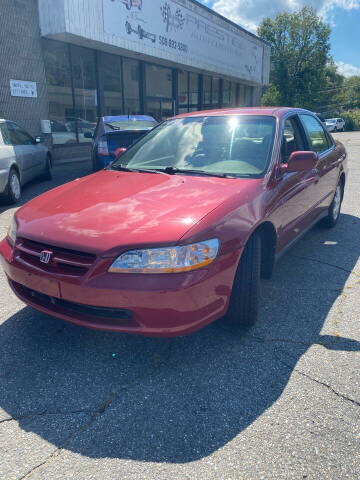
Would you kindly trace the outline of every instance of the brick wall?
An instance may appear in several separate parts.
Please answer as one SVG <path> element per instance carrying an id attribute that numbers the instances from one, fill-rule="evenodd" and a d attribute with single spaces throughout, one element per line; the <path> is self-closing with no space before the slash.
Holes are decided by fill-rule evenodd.
<path id="1" fill-rule="evenodd" d="M 33 135 L 39 135 L 41 131 L 40 120 L 48 118 L 48 106 L 43 57 L 42 55 L 37 0 L 0 0 L 0 118 L 6 118 L 14 121 L 21 125 Z M 33 81 L 37 83 L 38 98 L 11 97 L 9 79 Z"/>

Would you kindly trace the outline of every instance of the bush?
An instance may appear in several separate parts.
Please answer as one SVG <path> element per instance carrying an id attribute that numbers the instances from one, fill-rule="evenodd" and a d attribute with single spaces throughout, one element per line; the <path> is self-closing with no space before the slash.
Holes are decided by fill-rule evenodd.
<path id="1" fill-rule="evenodd" d="M 349 111 L 345 111 L 341 113 L 341 117 L 345 120 L 345 127 L 346 131 L 353 131 L 360 130 L 360 109 L 356 109 Z"/>

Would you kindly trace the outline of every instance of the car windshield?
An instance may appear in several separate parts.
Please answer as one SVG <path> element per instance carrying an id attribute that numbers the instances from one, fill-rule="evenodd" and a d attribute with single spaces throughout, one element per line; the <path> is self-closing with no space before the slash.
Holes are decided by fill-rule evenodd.
<path id="1" fill-rule="evenodd" d="M 114 168 L 121 166 L 137 169 L 143 168 L 157 170 L 165 170 L 184 173 L 188 170 L 190 174 L 218 174 L 240 177 L 259 177 L 264 175 L 270 160 L 276 127 L 275 117 L 248 115 L 235 115 L 233 116 L 200 116 L 179 118 L 166 121 L 150 132 L 127 151 L 113 164 Z"/>
<path id="2" fill-rule="evenodd" d="M 326 123 L 332 124 L 336 123 L 336 119 L 328 119 L 327 118 Z"/>
<path id="3" fill-rule="evenodd" d="M 107 122 L 105 123 L 105 127 L 106 131 L 121 130 L 143 130 L 152 129 L 156 124 L 155 122 L 149 121 L 140 121 L 130 120 L 128 121 L 115 121 Z"/>

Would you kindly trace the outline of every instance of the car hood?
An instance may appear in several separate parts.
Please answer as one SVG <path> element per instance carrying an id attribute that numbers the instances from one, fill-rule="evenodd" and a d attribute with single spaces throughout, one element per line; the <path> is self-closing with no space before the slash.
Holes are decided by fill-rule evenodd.
<path id="1" fill-rule="evenodd" d="M 179 241 L 184 234 L 211 211 L 240 190 L 247 191 L 254 180 L 246 179 L 225 179 L 214 177 L 207 177 L 129 172 L 119 172 L 111 170 L 105 170 L 58 187 L 34 199 L 19 209 L 16 215 L 18 223 L 18 235 L 46 244 L 53 245 L 100 254 L 110 254 L 113 249 L 120 250 L 124 247 L 173 244 Z"/>

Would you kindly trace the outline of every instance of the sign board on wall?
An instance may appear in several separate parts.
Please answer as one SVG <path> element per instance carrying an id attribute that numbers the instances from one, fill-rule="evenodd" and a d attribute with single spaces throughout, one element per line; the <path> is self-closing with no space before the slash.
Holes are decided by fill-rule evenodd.
<path id="1" fill-rule="evenodd" d="M 37 98 L 37 86 L 36 82 L 25 81 L 19 80 L 10 79 L 10 86 L 11 96 L 20 97 Z"/>
<path id="2" fill-rule="evenodd" d="M 125 40 L 131 40 L 135 51 L 138 44 L 141 48 L 144 44 L 152 47 L 152 54 L 166 59 L 169 52 L 176 53 L 180 63 L 184 63 L 196 67 L 199 63 L 208 65 L 208 70 L 220 73 L 226 72 L 230 75 L 246 80 L 262 83 L 263 46 L 249 35 L 240 31 L 236 33 L 233 28 L 224 27 L 195 11 L 174 0 L 103 0 L 104 32 Z"/>

